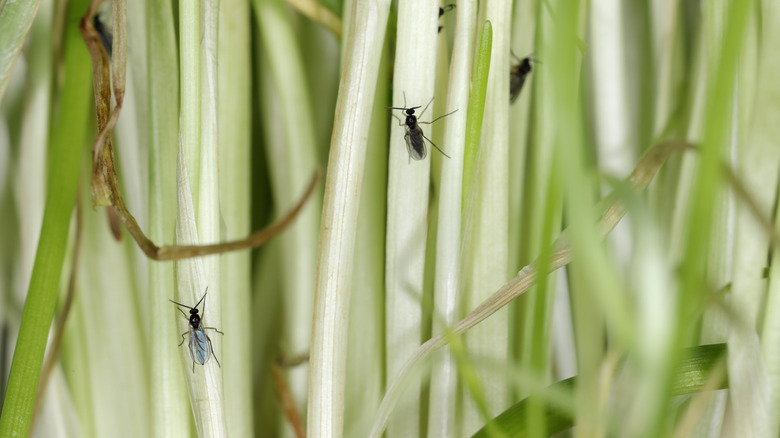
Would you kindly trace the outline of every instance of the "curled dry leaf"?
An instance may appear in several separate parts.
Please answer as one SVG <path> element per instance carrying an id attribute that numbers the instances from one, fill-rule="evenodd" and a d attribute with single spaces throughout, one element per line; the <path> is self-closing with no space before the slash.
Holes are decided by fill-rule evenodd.
<path id="1" fill-rule="evenodd" d="M 112 111 L 111 107 L 111 66 L 109 57 L 93 24 L 93 20 L 104 0 L 94 0 L 80 23 L 80 29 L 93 63 L 93 89 L 98 130 L 98 135 L 93 147 L 92 191 L 93 205 L 98 206 L 116 206 L 113 194 L 118 194 L 118 187 L 110 135 L 117 121 L 122 108 L 125 85 L 125 56 L 118 53 L 125 51 L 124 38 L 114 38 L 114 46 L 123 45 L 112 50 L 119 56 L 113 66 L 114 72 L 114 93 L 116 105 Z M 116 0 L 114 10 L 114 29 L 117 36 L 125 35 L 126 10 L 124 0 Z"/>
<path id="2" fill-rule="evenodd" d="M 242 240 L 206 245 L 172 246 L 156 246 L 143 232 L 134 217 L 128 210 L 121 195 L 114 159 L 113 149 L 110 135 L 119 117 L 122 107 L 125 90 L 126 50 L 126 0 L 114 0 L 113 7 L 114 32 L 113 37 L 113 65 L 93 24 L 93 20 L 104 0 L 93 0 L 86 14 L 80 22 L 80 29 L 92 59 L 93 69 L 93 85 L 98 132 L 92 151 L 93 159 L 91 188 L 93 205 L 113 207 L 114 211 L 146 256 L 154 260 L 171 260 L 215 254 L 260 246 L 282 231 L 292 223 L 314 191 L 321 173 L 318 169 L 297 205 L 280 220 L 268 227 L 257 232 Z M 115 107 L 111 110 L 112 81 Z"/>

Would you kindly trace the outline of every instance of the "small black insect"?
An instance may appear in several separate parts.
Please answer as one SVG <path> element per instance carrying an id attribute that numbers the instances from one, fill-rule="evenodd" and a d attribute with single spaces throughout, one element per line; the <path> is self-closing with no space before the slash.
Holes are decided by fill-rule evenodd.
<path id="1" fill-rule="evenodd" d="M 106 27 L 100 19 L 99 15 L 95 15 L 93 19 L 93 26 L 98 34 L 102 44 L 109 58 L 112 56 L 112 52 L 113 36 L 110 29 Z"/>
<path id="2" fill-rule="evenodd" d="M 193 367 L 192 372 L 194 372 L 196 362 L 204 366 L 212 354 L 220 367 L 222 367 L 215 354 L 213 354 L 213 348 L 210 338 L 206 335 L 205 330 L 213 330 L 218 333 L 225 334 L 214 327 L 205 327 L 201 325 L 202 320 L 199 314 L 198 306 L 205 300 L 208 288 L 203 296 L 194 307 L 192 307 L 170 300 L 173 304 L 190 309 L 188 317 L 181 308 L 176 308 L 188 319 L 189 325 L 189 330 L 181 334 L 182 342 L 178 345 L 181 346 L 185 340 L 185 335 L 190 334 L 188 346 L 190 354 L 193 361 Z M 205 304 L 204 302 L 203 314 L 205 317 Z"/>
<path id="3" fill-rule="evenodd" d="M 399 122 L 399 126 L 405 126 L 406 130 L 405 139 L 410 159 L 421 160 L 427 156 L 427 150 L 425 144 L 425 139 L 447 158 L 452 158 L 444 152 L 429 139 L 424 134 L 419 124 L 431 124 L 442 118 L 452 114 L 457 111 L 457 109 L 451 112 L 438 117 L 430 122 L 420 122 L 415 115 L 415 110 L 421 106 L 410 107 L 406 107 L 405 94 L 404 95 L 404 107 L 384 107 L 387 109 L 393 109 L 402 110 L 405 115 L 405 122 L 394 114 L 393 115 Z M 421 117 L 432 102 L 433 97 L 420 114 Z"/>
<path id="4" fill-rule="evenodd" d="M 512 54 L 513 57 L 519 61 L 519 63 L 513 66 L 510 71 L 510 103 L 513 103 L 519 95 L 528 76 L 532 70 L 531 62 L 539 62 L 529 57 L 521 59 Z"/>
<path id="5" fill-rule="evenodd" d="M 439 18 L 441 18 L 442 17 L 444 13 L 448 12 L 454 9 L 457 6 L 454 4 L 449 4 L 442 7 L 439 7 Z M 439 25 L 438 29 L 439 34 L 443 28 L 443 26 Z"/>

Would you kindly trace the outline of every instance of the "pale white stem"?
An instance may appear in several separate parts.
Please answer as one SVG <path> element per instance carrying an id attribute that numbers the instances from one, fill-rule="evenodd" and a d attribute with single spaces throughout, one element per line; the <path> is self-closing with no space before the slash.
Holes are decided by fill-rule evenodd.
<path id="1" fill-rule="evenodd" d="M 218 0 L 207 0 L 202 2 L 201 84 L 201 135 L 199 153 L 197 157 L 200 161 L 190 161 L 189 156 L 185 156 L 185 163 L 189 163 L 187 170 L 198 168 L 200 174 L 195 198 L 199 200 L 195 205 L 198 236 L 198 241 L 202 244 L 217 243 L 223 240 L 223 226 L 220 209 L 218 134 L 217 105 L 218 82 L 217 77 Z M 201 257 L 210 298 L 209 309 L 209 318 L 213 327 L 222 327 L 222 297 L 223 293 L 220 283 L 219 269 L 220 255 Z M 220 335 L 214 340 L 217 350 L 221 352 L 222 340 Z"/>
<path id="2" fill-rule="evenodd" d="M 458 294 L 460 281 L 461 211 L 463 172 L 463 157 L 467 112 L 470 90 L 474 54 L 477 2 L 472 0 L 458 2 L 454 45 L 450 71 L 450 77 L 446 108 L 456 108 L 460 110 L 445 119 L 444 144 L 451 159 L 444 162 L 441 170 L 435 276 L 434 285 L 434 311 L 433 334 L 443 333 L 443 326 L 448 327 L 455 323 L 459 317 Z M 428 436 L 455 436 L 458 383 L 454 359 L 446 347 L 442 357 L 432 365 L 428 429 Z"/>
<path id="3" fill-rule="evenodd" d="M 777 113 L 780 102 L 780 81 L 776 81 L 776 73 L 780 67 L 780 58 L 768 54 L 780 52 L 780 4 L 771 0 L 761 2 L 762 14 L 762 29 L 758 85 L 760 92 L 757 96 L 753 125 L 753 137 L 749 141 L 748 145 L 755 143 L 755 159 L 772 149 L 772 155 L 777 153 L 777 140 L 780 136 L 780 126 L 774 117 Z M 772 392 L 772 407 L 774 414 L 771 425 L 773 433 L 777 435 L 780 401 L 780 262 L 780 248 L 774 248 L 770 275 L 768 295 L 762 335 L 762 351 Z M 776 230 L 780 230 L 780 214 L 775 211 Z M 770 188 L 766 183 L 762 192 L 762 199 L 766 196 L 765 192 Z M 768 166 L 772 161 L 764 161 Z M 763 166 L 764 172 L 770 169 Z M 773 190 L 777 191 L 777 182 Z"/>
<path id="4" fill-rule="evenodd" d="M 428 150 L 428 157 L 422 160 L 410 160 L 405 138 L 407 128 L 391 122 L 388 180 L 385 281 L 386 289 L 386 335 L 387 379 L 394 379 L 405 361 L 410 357 L 419 344 L 421 335 L 423 278 L 425 259 L 431 161 L 439 152 L 429 144 L 424 145 Z M 438 4 L 435 0 L 400 0 L 399 4 L 393 90 L 393 101 L 386 106 L 420 107 L 415 114 L 419 122 L 432 120 L 439 115 L 433 113 L 433 105 L 424 109 L 433 97 L 435 71 Z M 419 435 L 420 396 L 418 388 L 406 392 L 406 398 L 400 402 L 388 428 L 388 437 L 414 437 Z M 405 116 L 400 110 L 391 110 L 403 120 Z M 429 137 L 430 125 L 420 125 Z M 446 151 L 447 145 L 438 145 Z M 455 165 L 445 161 L 444 166 Z"/>
<path id="5" fill-rule="evenodd" d="M 198 435 L 202 437 L 227 437 L 221 371 L 213 356 L 203 366 L 196 364 L 193 372 L 193 364 L 187 346 L 189 335 L 185 335 L 185 344 L 179 348 L 181 359 L 189 389 L 189 395 Z M 196 212 L 193 204 L 187 168 L 182 148 L 180 148 L 178 170 L 178 213 L 176 223 L 176 244 L 199 244 L 198 229 L 195 220 Z M 176 261 L 176 284 L 177 290 L 176 301 L 193 307 L 203 295 L 213 279 L 209 279 L 202 257 Z M 201 322 L 204 327 L 215 327 L 213 318 L 217 316 L 213 305 L 217 302 L 216 296 L 209 286 L 209 294 L 203 302 L 203 318 Z M 210 337 L 214 346 L 213 354 L 220 354 L 221 341 L 218 337 L 223 336 L 210 330 L 205 333 Z M 181 316 L 180 312 L 175 312 L 180 333 L 188 332 L 189 327 L 188 320 Z M 230 359 L 223 356 L 221 360 Z"/>
<path id="6" fill-rule="evenodd" d="M 171 244 L 175 241 L 174 228 L 177 206 L 176 195 L 176 167 L 179 127 L 178 122 L 179 92 L 178 63 L 169 60 L 176 55 L 175 24 L 171 5 L 161 6 L 154 0 L 146 0 L 148 31 L 146 35 L 148 76 L 148 106 L 143 108 L 147 118 L 147 125 L 149 193 L 148 197 L 149 227 L 149 236 L 152 241 Z M 177 319 L 181 316 L 167 299 L 174 299 L 174 264 L 149 261 L 149 327 L 150 361 L 154 370 L 150 375 L 150 408 L 152 436 L 190 437 L 191 430 L 186 391 L 183 382 L 185 369 L 181 366 L 177 348 L 180 333 Z"/>
<path id="7" fill-rule="evenodd" d="M 629 259 L 633 260 L 629 277 L 633 279 L 630 289 L 636 291 L 638 339 L 643 339 L 637 345 L 634 361 L 629 361 L 629 368 L 636 372 L 627 374 L 634 376 L 642 376 L 631 383 L 634 389 L 620 404 L 627 407 L 627 417 L 623 422 L 623 436 L 641 435 L 642 431 L 653 427 L 648 423 L 656 417 L 647 414 L 647 406 L 659 406 L 664 396 L 664 379 L 672 372 L 671 366 L 674 362 L 670 355 L 670 347 L 677 332 L 675 316 L 678 312 L 676 298 L 679 292 L 671 275 L 673 268 L 665 256 L 666 250 L 661 246 L 661 231 L 653 221 L 648 220 L 649 214 L 636 214 L 633 235 L 636 244 L 634 252 Z"/>
<path id="8" fill-rule="evenodd" d="M 637 124 L 629 102 L 627 78 L 628 78 L 625 42 L 626 37 L 623 31 L 623 4 L 615 0 L 598 0 L 593 2 L 589 12 L 589 43 L 591 47 L 589 54 L 593 92 L 598 98 L 594 100 L 594 108 L 593 112 L 599 167 L 603 171 L 608 173 L 622 175 L 630 171 L 636 159 L 633 153 L 634 149 L 626 146 L 634 144 L 636 135 L 632 135 Z"/>
<path id="9" fill-rule="evenodd" d="M 360 327 L 360 330 L 348 330 L 348 342 L 346 371 L 348 378 L 345 389 L 345 417 L 344 436 L 350 438 L 364 438 L 370 429 L 373 417 L 379 407 L 384 391 L 384 277 L 387 175 L 387 140 L 389 136 L 387 112 L 384 108 L 374 107 L 365 165 L 365 173 L 360 201 L 355 248 L 355 261 L 352 287 L 355 292 L 351 297 L 349 312 L 349 327 Z M 389 95 L 389 69 L 380 67 L 376 95 Z M 385 53 L 381 66 L 388 66 L 390 59 Z"/>
<path id="10" fill-rule="evenodd" d="M 779 427 L 778 410 L 780 403 L 780 366 L 772 358 L 778 357 L 778 346 L 772 343 L 780 340 L 777 331 L 772 329 L 780 314 L 777 293 L 777 269 L 778 259 L 773 257 L 768 299 L 764 271 L 771 241 L 749 206 L 738 198 L 736 204 L 732 297 L 735 307 L 747 329 L 734 328 L 729 336 L 729 362 L 730 400 L 734 415 L 745 415 L 745 418 L 734 417 L 738 428 L 762 436 L 777 436 Z M 780 47 L 780 10 L 776 2 L 763 1 L 761 5 L 761 23 L 751 23 L 748 29 L 761 29 L 760 33 L 746 32 L 748 40 L 739 63 L 737 79 L 737 107 L 735 125 L 744 129 L 735 128 L 738 151 L 738 173 L 763 217 L 772 217 L 780 176 L 777 164 L 780 159 L 780 149 L 777 144 L 780 128 L 776 118 L 780 103 L 780 84 L 777 79 L 777 69 L 780 63 L 773 55 Z M 764 325 L 763 337 L 759 340 L 760 329 L 762 320 Z M 751 22 L 760 16 L 751 14 Z"/>
<path id="11" fill-rule="evenodd" d="M 218 108 L 219 132 L 219 166 L 220 208 L 226 229 L 225 240 L 233 240 L 249 235 L 251 231 L 250 212 L 252 207 L 250 193 L 251 181 L 251 92 L 251 62 L 250 4 L 245 0 L 221 0 L 219 17 Z M 252 380 L 252 359 L 251 338 L 254 333 L 251 320 L 250 271 L 250 251 L 239 251 L 221 255 L 221 278 L 223 311 L 221 328 L 226 334 L 222 343 L 222 356 L 230 359 L 223 362 L 224 391 L 229 435 L 235 437 L 255 436 L 253 422 L 252 386 L 245 383 Z"/>
<path id="12" fill-rule="evenodd" d="M 180 4 L 179 15 L 180 99 L 180 117 L 182 144 L 190 166 L 189 173 L 191 179 L 190 184 L 194 187 L 199 187 L 201 124 L 201 54 L 200 45 L 201 39 L 200 18 L 200 1 L 185 1 Z M 198 202 L 197 193 L 193 193 L 194 203 Z"/>
<path id="13" fill-rule="evenodd" d="M 326 182 L 321 223 L 311 351 L 307 421 L 307 433 L 314 437 L 341 437 L 343 432 L 345 371 L 347 320 L 352 273 L 357 219 L 371 111 L 374 105 L 374 95 L 390 2 L 389 0 L 359 0 L 354 3 L 353 22 L 350 33 L 346 37 L 348 41 L 336 109 Z"/>
<path id="14" fill-rule="evenodd" d="M 88 421 L 95 436 L 110 436 L 116 433 L 117 424 L 122 424 L 124 430 L 134 436 L 147 436 L 149 432 L 149 417 L 151 413 L 142 405 L 149 399 L 148 370 L 139 365 L 138 359 L 144 356 L 143 330 L 133 324 L 129 329 L 125 321 L 141 321 L 140 308 L 136 300 L 135 275 L 131 268 L 129 253 L 124 245 L 117 245 L 111 236 L 105 214 L 92 214 L 91 212 L 83 215 L 83 231 L 78 268 L 76 288 L 78 299 L 74 300 L 74 308 L 71 314 L 82 329 L 79 343 L 83 343 L 86 361 L 84 367 L 69 373 L 69 383 L 72 390 L 82 396 L 81 387 L 88 394 L 90 406 Z M 88 200 L 88 189 L 82 185 L 82 199 Z M 105 391 L 104 388 L 129 388 L 122 391 Z M 136 421 L 127 422 L 128 417 Z M 90 209 L 82 207 L 85 213 Z"/>
<path id="15" fill-rule="evenodd" d="M 490 68 L 480 146 L 471 193 L 467 194 L 466 221 L 464 225 L 463 290 L 470 307 L 482 302 L 495 290 L 505 283 L 509 275 L 508 262 L 509 166 L 509 82 L 508 78 L 510 50 L 509 42 L 510 32 L 511 3 L 501 1 L 489 1 L 484 4 L 484 17 L 492 23 L 493 32 Z M 507 311 L 496 314 L 467 335 L 466 341 L 469 354 L 477 360 L 479 382 L 490 413 L 497 414 L 506 407 L 507 384 L 503 374 L 491 372 L 485 367 L 480 367 L 479 363 L 505 363 L 508 356 Z M 464 433 L 469 434 L 484 426 L 484 418 L 470 396 L 464 400 Z"/>

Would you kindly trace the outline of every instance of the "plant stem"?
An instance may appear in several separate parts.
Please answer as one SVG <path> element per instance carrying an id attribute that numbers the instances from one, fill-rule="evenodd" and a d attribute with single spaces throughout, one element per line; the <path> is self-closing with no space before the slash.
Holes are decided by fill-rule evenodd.
<path id="1" fill-rule="evenodd" d="M 511 4 L 503 1 L 482 2 L 482 14 L 491 26 L 491 52 L 479 149 L 474 164 L 472 185 L 464 187 L 467 198 L 464 210 L 464 237 L 462 268 L 464 301 L 469 308 L 481 302 L 508 280 L 509 178 L 509 84 L 509 51 Z M 508 311 L 502 311 L 468 334 L 465 341 L 469 354 L 474 358 L 478 384 L 485 398 L 485 405 L 481 407 L 477 398 L 472 397 L 464 399 L 463 433 L 472 433 L 484 424 L 487 419 L 505 407 L 507 394 L 506 376 L 502 373 L 489 372 L 488 363 L 505 363 L 508 357 Z"/>
<path id="2" fill-rule="evenodd" d="M 221 210 L 228 238 L 248 235 L 251 230 L 251 115 L 251 24 L 250 3 L 245 0 L 220 0 L 218 81 L 219 152 L 219 181 Z M 222 296 L 223 310 L 222 330 L 230 335 L 223 340 L 223 355 L 232 359 L 224 363 L 225 406 L 227 412 L 228 430 L 230 437 L 254 436 L 252 400 L 252 386 L 245 383 L 252 380 L 252 360 L 251 339 L 253 335 L 251 314 L 250 251 L 227 253 L 221 257 L 221 281 L 224 292 Z"/>
<path id="3" fill-rule="evenodd" d="M 156 242 L 173 243 L 176 214 L 176 162 L 179 125 L 178 115 L 179 101 L 179 84 L 177 51 L 173 10 L 169 3 L 159 3 L 155 0 L 146 0 L 146 30 L 148 85 L 147 105 L 149 188 L 148 204 L 149 218 L 149 238 Z M 153 365 L 150 373 L 151 413 L 151 431 L 153 436 L 180 437 L 190 437 L 191 427 L 186 391 L 182 384 L 184 377 L 177 347 L 179 335 L 177 320 L 178 313 L 165 298 L 173 298 L 174 284 L 174 264 L 149 260 L 149 285 L 148 300 L 151 315 L 150 346 L 150 358 Z"/>
<path id="4" fill-rule="evenodd" d="M 87 0 L 76 0 L 70 6 L 68 13 L 67 43 L 64 56 L 65 64 L 65 79 L 60 100 L 61 111 L 53 129 L 50 161 L 58 165 L 49 166 L 46 205 L 39 243 L 10 372 L 0 424 L 0 436 L 27 436 L 28 429 L 40 375 L 46 341 L 54 310 L 65 254 L 71 215 L 75 201 L 81 153 L 86 140 L 91 72 L 90 58 L 83 44 L 78 26 L 79 17 L 87 7 Z"/>
<path id="5" fill-rule="evenodd" d="M 387 378 L 394 378 L 404 362 L 419 344 L 422 333 L 422 305 L 424 265 L 426 246 L 431 160 L 439 152 L 429 145 L 425 145 L 431 158 L 411 161 L 405 140 L 406 128 L 391 122 L 388 180 L 385 276 L 386 296 L 386 324 Z M 392 106 L 425 107 L 433 98 L 436 52 L 436 34 L 432 30 L 437 28 L 437 4 L 431 0 L 400 0 L 398 10 L 398 18 Z M 419 435 L 420 394 L 418 390 L 411 389 L 388 428 L 388 437 L 415 437 Z M 417 112 L 418 121 L 430 121 L 437 117 L 430 106 L 425 113 Z"/>
<path id="6" fill-rule="evenodd" d="M 366 144 L 390 2 L 386 0 L 376 1 L 358 0 L 355 5 L 352 28 L 346 40 L 345 62 L 340 86 L 329 159 L 321 223 L 310 364 L 309 391 L 306 429 L 309 435 L 328 438 L 342 436 L 344 412 L 344 391 L 348 309 L 353 270 L 356 229 L 363 175 L 360 170 L 365 168 Z"/>
<path id="7" fill-rule="evenodd" d="M 455 39 L 451 64 L 447 108 L 464 108 L 447 118 L 443 143 L 452 158 L 443 164 L 441 172 L 441 188 L 439 196 L 438 229 L 436 240 L 436 264 L 435 269 L 433 334 L 438 334 L 454 323 L 460 315 L 459 297 L 460 273 L 460 251 L 461 243 L 464 158 L 467 119 L 471 112 L 466 110 L 469 106 L 469 99 L 475 42 L 476 22 L 475 18 L 477 7 L 476 1 L 469 0 L 458 3 Z M 454 357 L 447 350 L 441 359 L 434 366 L 431 377 L 428 428 L 428 436 L 456 436 L 456 409 L 458 386 Z M 480 52 L 483 58 L 487 58 L 488 62 L 483 63 L 481 71 L 488 71 L 490 55 L 490 39 L 488 30 L 487 49 Z M 474 87 L 483 96 L 487 84 L 486 75 L 481 80 L 482 87 Z M 478 110 L 481 114 L 484 98 Z"/>

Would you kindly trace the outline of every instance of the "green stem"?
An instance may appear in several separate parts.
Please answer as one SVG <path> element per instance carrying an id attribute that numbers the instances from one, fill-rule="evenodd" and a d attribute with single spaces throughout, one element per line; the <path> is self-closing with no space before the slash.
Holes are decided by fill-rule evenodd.
<path id="1" fill-rule="evenodd" d="M 472 81 L 472 94 L 469 102 L 468 117 L 466 128 L 466 141 L 464 155 L 463 187 L 462 194 L 462 207 L 466 207 L 466 202 L 471 189 L 477 152 L 479 147 L 488 81 L 492 46 L 492 24 L 487 20 L 482 27 Z"/>
<path id="2" fill-rule="evenodd" d="M 59 120 L 54 124 L 50 154 L 51 153 L 49 171 L 46 204 L 39 243 L 8 382 L 4 406 L 0 420 L 0 436 L 27 436 L 31 415 L 40 375 L 47 337 L 54 310 L 65 254 L 71 215 L 75 201 L 81 154 L 85 145 L 90 104 L 88 99 L 91 82 L 91 61 L 82 40 L 78 26 L 80 15 L 86 10 L 88 2 L 84 0 L 75 0 L 69 8 L 65 55 L 65 80 L 60 101 Z"/>

